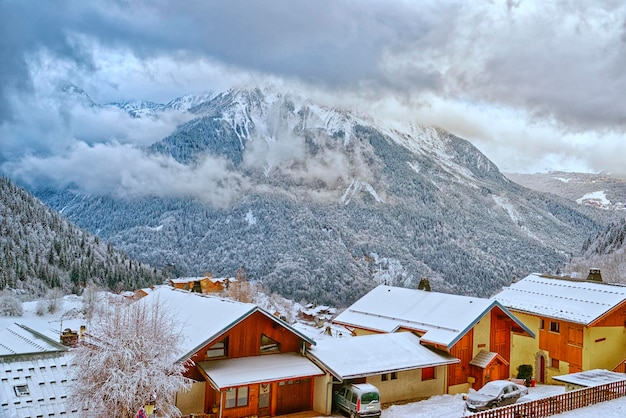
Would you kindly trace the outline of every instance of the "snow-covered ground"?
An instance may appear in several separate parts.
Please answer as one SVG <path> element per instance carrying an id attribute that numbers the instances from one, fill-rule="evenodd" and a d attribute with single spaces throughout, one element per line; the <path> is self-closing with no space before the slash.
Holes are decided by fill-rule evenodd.
<path id="1" fill-rule="evenodd" d="M 435 396 L 423 401 L 416 402 L 403 405 L 393 405 L 387 408 L 383 409 L 382 418 L 459 418 L 465 416 L 470 417 L 474 414 L 465 410 L 464 403 L 461 393 L 457 395 L 445 395 Z M 587 418 L 593 416 L 605 418 L 622 418 L 626 417 L 626 397 L 601 403 L 589 407 L 553 416 L 559 418 Z M 537 399 L 553 395 L 559 394 L 564 392 L 564 386 L 542 385 L 538 385 L 537 387 L 529 388 L 529 394 L 526 399 Z M 332 417 L 341 417 L 341 414 L 335 413 Z M 325 418 L 321 416 L 318 418 Z"/>
<path id="2" fill-rule="evenodd" d="M 80 313 L 82 306 L 82 298 L 73 295 L 63 297 L 63 302 L 58 311 L 53 314 L 46 313 L 41 316 L 36 314 L 37 301 L 23 303 L 24 313 L 21 317 L 8 317 L 0 316 L 0 329 L 4 329 L 15 322 L 24 324 L 57 340 L 60 332 L 64 328 L 78 329 L 84 322 Z M 457 418 L 473 415 L 466 410 L 462 395 L 445 395 L 435 396 L 423 401 L 399 405 L 393 405 L 383 409 L 382 418 L 413 418 L 417 417 L 432 418 Z M 601 403 L 585 408 L 561 414 L 554 416 L 560 418 L 586 418 L 592 416 L 600 416 L 604 418 L 621 418 L 626 417 L 626 397 Z M 331 326 L 329 330 L 324 327 L 316 327 L 299 321 L 294 327 L 314 339 L 337 338 L 343 329 Z M 529 394 L 525 398 L 529 400 L 542 398 L 564 392 L 564 386 L 540 385 L 529 389 Z M 332 417 L 341 417 L 342 415 L 335 413 Z M 332 336 L 327 334 L 331 330 Z"/>

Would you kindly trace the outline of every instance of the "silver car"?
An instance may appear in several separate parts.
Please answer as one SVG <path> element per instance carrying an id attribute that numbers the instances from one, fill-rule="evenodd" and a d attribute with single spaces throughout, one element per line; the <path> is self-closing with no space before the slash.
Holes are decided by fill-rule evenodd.
<path id="1" fill-rule="evenodd" d="M 478 391 L 471 391 L 466 398 L 466 403 L 467 409 L 474 412 L 511 404 L 515 403 L 519 398 L 528 394 L 528 389 L 524 386 L 505 380 L 498 380 L 489 382 Z"/>
<path id="2" fill-rule="evenodd" d="M 367 383 L 361 384 L 348 384 L 341 387 L 338 391 L 334 392 L 334 401 L 336 409 L 348 414 L 350 418 L 375 417 L 381 417 L 380 395 L 378 389 L 374 386 Z"/>

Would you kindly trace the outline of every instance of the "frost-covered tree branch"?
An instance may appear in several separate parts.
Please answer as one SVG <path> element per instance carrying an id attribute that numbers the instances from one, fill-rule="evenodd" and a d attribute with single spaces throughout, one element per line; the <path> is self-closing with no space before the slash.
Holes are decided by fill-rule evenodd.
<path id="1" fill-rule="evenodd" d="M 182 338 L 182 325 L 178 323 L 174 315 L 165 305 L 165 301 L 150 301 L 142 300 L 132 303 L 119 299 L 110 299 L 106 308 L 94 318 L 88 330 L 85 342 L 75 350 L 76 380 L 72 387 L 69 399 L 79 409 L 88 410 L 88 416 L 120 418 L 134 417 L 138 410 L 152 400 L 156 402 L 156 408 L 159 416 L 177 417 L 181 414 L 174 404 L 176 392 L 189 388 L 190 382 L 183 376 L 186 366 L 178 362 L 179 354 L 179 344 Z"/>

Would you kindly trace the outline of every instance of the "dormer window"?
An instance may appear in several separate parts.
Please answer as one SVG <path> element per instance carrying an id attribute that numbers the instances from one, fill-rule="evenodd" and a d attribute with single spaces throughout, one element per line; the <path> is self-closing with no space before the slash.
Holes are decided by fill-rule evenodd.
<path id="1" fill-rule="evenodd" d="M 28 385 L 15 385 L 14 387 L 15 395 L 19 397 L 31 395 L 29 390 Z"/>
<path id="2" fill-rule="evenodd" d="M 215 343 L 208 348 L 206 355 L 206 359 L 211 359 L 227 357 L 228 353 L 228 336 L 222 340 Z"/>
<path id="3" fill-rule="evenodd" d="M 280 350 L 280 344 L 276 341 L 264 334 L 261 335 L 260 347 L 260 351 L 263 355 L 263 353 L 268 353 L 279 352 Z"/>

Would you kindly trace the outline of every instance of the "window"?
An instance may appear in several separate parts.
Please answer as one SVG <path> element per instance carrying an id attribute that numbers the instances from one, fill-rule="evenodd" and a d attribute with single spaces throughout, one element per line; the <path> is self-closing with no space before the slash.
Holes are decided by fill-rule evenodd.
<path id="1" fill-rule="evenodd" d="M 280 350 L 280 344 L 276 341 L 269 337 L 264 334 L 261 335 L 260 348 L 260 352 L 262 353 L 266 353 L 279 352 Z"/>
<path id="2" fill-rule="evenodd" d="M 435 367 L 427 367 L 422 369 L 422 381 L 435 379 Z"/>
<path id="3" fill-rule="evenodd" d="M 224 357 L 227 357 L 228 349 L 228 336 L 222 340 L 214 344 L 207 350 L 206 357 L 208 359 Z"/>
<path id="4" fill-rule="evenodd" d="M 225 408 L 232 408 L 236 407 L 245 406 L 248 404 L 248 387 L 240 387 L 238 388 L 232 388 L 226 391 Z"/>
<path id="5" fill-rule="evenodd" d="M 553 368 L 557 368 L 558 370 L 559 366 L 559 360 L 557 359 L 552 358 L 551 361 L 551 367 Z"/>
<path id="6" fill-rule="evenodd" d="M 552 332 L 559 333 L 560 331 L 560 324 L 557 322 L 550 321 L 550 331 Z"/>
<path id="7" fill-rule="evenodd" d="M 396 380 L 397 378 L 397 373 L 395 372 L 393 372 L 389 374 L 382 374 L 381 377 L 381 381 Z"/>
<path id="8" fill-rule="evenodd" d="M 29 385 L 17 385 L 13 387 L 15 388 L 14 389 L 16 396 L 26 396 L 30 394 L 30 392 L 28 386 Z"/>
<path id="9" fill-rule="evenodd" d="M 544 319 L 540 319 L 539 329 L 543 330 L 544 328 L 545 330 L 545 323 Z"/>
<path id="10" fill-rule="evenodd" d="M 240 387 L 242 388 L 238 388 L 237 395 L 237 406 L 246 406 L 248 403 L 248 387 Z"/>

